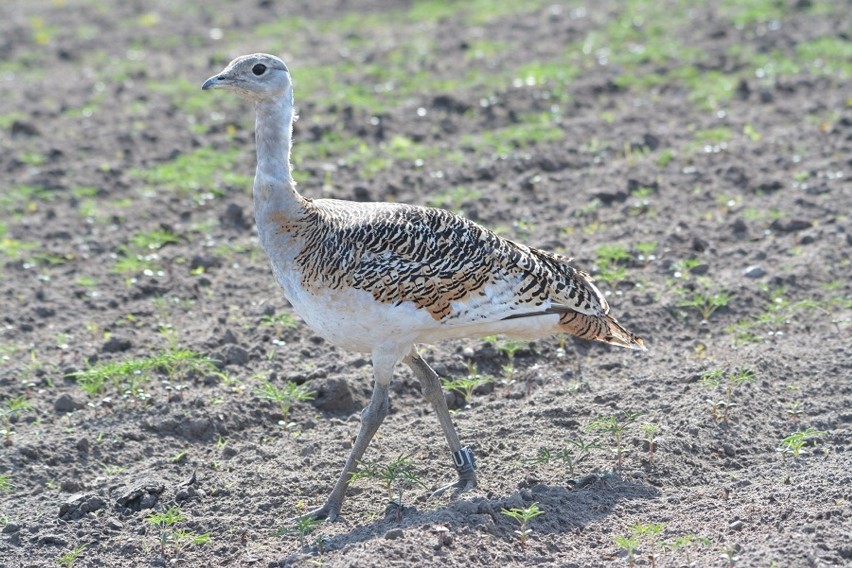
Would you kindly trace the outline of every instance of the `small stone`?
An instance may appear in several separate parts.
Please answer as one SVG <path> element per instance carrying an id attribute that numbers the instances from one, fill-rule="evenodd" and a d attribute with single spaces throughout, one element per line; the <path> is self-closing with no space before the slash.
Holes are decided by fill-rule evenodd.
<path id="1" fill-rule="evenodd" d="M 21 525 L 13 522 L 9 522 L 3 527 L 2 532 L 4 534 L 8 534 L 17 533 L 21 529 Z"/>
<path id="2" fill-rule="evenodd" d="M 101 346 L 101 351 L 105 353 L 114 353 L 127 351 L 132 348 L 132 344 L 130 340 L 122 337 L 112 336 Z"/>
<path id="3" fill-rule="evenodd" d="M 730 522 L 729 528 L 732 530 L 738 531 L 743 529 L 745 525 L 745 523 L 741 520 L 736 520 L 731 523 Z"/>
<path id="4" fill-rule="evenodd" d="M 243 366 L 247 364 L 249 360 L 249 354 L 247 350 L 237 345 L 227 345 L 223 351 L 219 359 L 223 361 L 226 366 L 232 365 Z"/>
<path id="5" fill-rule="evenodd" d="M 743 219 L 737 219 L 731 224 L 731 228 L 734 233 L 740 234 L 748 232 L 748 227 Z"/>
<path id="6" fill-rule="evenodd" d="M 44 545 L 67 546 L 67 540 L 62 537 L 58 535 L 52 534 L 47 534 L 42 536 L 38 540 L 39 544 Z"/>
<path id="7" fill-rule="evenodd" d="M 358 406 L 355 402 L 351 389 L 347 381 L 339 378 L 330 378 L 312 382 L 315 392 L 315 397 L 311 402 L 315 407 L 326 412 L 343 413 L 348 414 L 357 411 Z"/>
<path id="8" fill-rule="evenodd" d="M 214 256 L 196 255 L 192 257 L 190 264 L 190 270 L 197 270 L 202 267 L 206 272 L 211 268 L 220 267 L 221 263 L 220 259 Z"/>
<path id="9" fill-rule="evenodd" d="M 123 524 L 117 519 L 113 518 L 109 518 L 106 524 L 109 529 L 117 531 L 123 529 Z"/>
<path id="10" fill-rule="evenodd" d="M 76 444 L 76 448 L 79 452 L 84 453 L 88 453 L 90 448 L 90 441 L 86 438 L 80 438 Z"/>
<path id="11" fill-rule="evenodd" d="M 86 405 L 75 400 L 71 395 L 66 393 L 57 398 L 54 403 L 54 409 L 58 412 L 64 413 L 76 411 Z"/>
<path id="12" fill-rule="evenodd" d="M 224 212 L 219 218 L 220 223 L 222 227 L 240 230 L 245 230 L 250 228 L 250 224 L 246 221 L 243 208 L 235 203 L 229 203 Z"/>
<path id="13" fill-rule="evenodd" d="M 388 540 L 395 540 L 403 537 L 404 535 L 403 529 L 399 528 L 393 528 L 385 533 L 384 538 Z"/>
<path id="14" fill-rule="evenodd" d="M 762 277 L 766 275 L 766 270 L 762 266 L 758 265 L 751 265 L 745 269 L 743 273 L 745 277 L 757 279 Z"/>
<path id="15" fill-rule="evenodd" d="M 770 226 L 770 229 L 779 232 L 798 232 L 812 227 L 813 225 L 811 222 L 799 219 L 793 219 L 786 222 L 779 219 L 773 222 Z"/>
<path id="16" fill-rule="evenodd" d="M 80 491 L 83 489 L 83 485 L 81 481 L 76 479 L 72 479 L 70 480 L 63 480 L 60 485 L 60 491 L 70 493 L 75 493 Z"/>
<path id="17" fill-rule="evenodd" d="M 55 310 L 51 308 L 42 306 L 38 306 L 33 310 L 36 315 L 40 317 L 45 318 L 51 317 L 55 315 Z"/>
<path id="18" fill-rule="evenodd" d="M 220 340 L 220 344 L 223 345 L 233 344 L 237 344 L 238 341 L 236 335 L 229 329 L 227 329 Z"/>

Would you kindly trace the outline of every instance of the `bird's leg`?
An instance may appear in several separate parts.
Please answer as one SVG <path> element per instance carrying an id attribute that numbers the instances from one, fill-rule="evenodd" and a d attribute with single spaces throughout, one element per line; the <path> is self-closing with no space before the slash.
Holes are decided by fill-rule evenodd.
<path id="1" fill-rule="evenodd" d="M 433 493 L 433 497 L 439 496 L 449 489 L 455 489 L 454 495 L 477 487 L 476 470 L 472 449 L 462 446 L 452 421 L 438 375 L 413 348 L 404 361 L 412 370 L 421 384 L 421 388 L 424 398 L 432 404 L 436 412 L 438 419 L 447 439 L 455 468 L 459 476 L 458 481 L 440 488 Z"/>
<path id="2" fill-rule="evenodd" d="M 388 387 L 396 360 L 378 360 L 374 352 L 373 361 L 375 380 L 371 401 L 361 414 L 361 424 L 357 437 L 342 471 L 332 491 L 323 506 L 296 518 L 301 519 L 307 518 L 335 520 L 339 515 L 351 477 L 374 435 L 389 411 L 389 402 Z"/>

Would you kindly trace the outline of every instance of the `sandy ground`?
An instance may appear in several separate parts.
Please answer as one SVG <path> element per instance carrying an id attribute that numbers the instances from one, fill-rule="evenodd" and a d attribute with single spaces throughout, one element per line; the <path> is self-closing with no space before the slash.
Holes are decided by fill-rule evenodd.
<path id="1" fill-rule="evenodd" d="M 6 441 L 0 452 L 0 566 L 508 566 L 849 566 L 852 394 L 849 213 L 852 209 L 852 103 L 848 62 L 850 15 L 844 2 L 653 3 L 535 3 L 520 11 L 509 3 L 439 3 L 211 1 L 200 7 L 174 7 L 171 2 L 35 1 L 0 6 L 0 412 Z M 197 90 L 233 56 L 256 51 L 276 52 L 291 66 L 300 113 L 293 161 L 305 196 L 409 202 L 451 208 L 513 239 L 565 254 L 596 277 L 621 322 L 647 339 L 647 354 L 558 338 L 517 345 L 499 337 L 458 341 L 421 349 L 443 378 L 485 377 L 467 402 L 457 391 L 447 394 L 461 438 L 478 456 L 480 487 L 457 500 L 429 498 L 431 490 L 455 478 L 442 434 L 410 371 L 400 367 L 392 385 L 391 412 L 364 459 L 381 466 L 407 455 L 418 481 L 402 493 L 402 506 L 388 505 L 388 490 L 379 480 L 362 479 L 349 490 L 341 521 L 297 532 L 287 519 L 323 502 L 343 464 L 371 390 L 369 356 L 330 347 L 295 317 L 275 284 L 251 225 L 250 185 L 254 167 L 253 112 L 234 99 Z M 263 396 L 264 383 L 281 389 L 289 380 L 314 393 L 314 400 L 295 402 L 289 412 Z M 524 546 L 507 509 L 524 509 L 540 507 Z M 92 386 L 72 373 L 100 369 L 104 384 Z"/>

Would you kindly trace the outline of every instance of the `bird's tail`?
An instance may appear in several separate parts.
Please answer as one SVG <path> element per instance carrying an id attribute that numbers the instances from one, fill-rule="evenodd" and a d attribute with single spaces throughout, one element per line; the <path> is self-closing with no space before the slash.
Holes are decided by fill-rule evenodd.
<path id="1" fill-rule="evenodd" d="M 584 339 L 593 340 L 637 350 L 647 350 L 642 339 L 620 325 L 615 319 L 608 315 L 590 315 L 572 311 L 564 314 L 560 317 L 559 326 L 563 331 Z"/>

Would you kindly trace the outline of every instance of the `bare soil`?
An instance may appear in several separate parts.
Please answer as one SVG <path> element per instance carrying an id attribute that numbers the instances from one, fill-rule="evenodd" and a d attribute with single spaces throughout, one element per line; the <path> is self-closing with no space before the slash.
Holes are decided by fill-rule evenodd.
<path id="1" fill-rule="evenodd" d="M 741 71 L 737 48 L 760 54 L 796 53 L 797 46 L 821 37 L 850 42 L 848 3 L 783 2 L 784 17 L 735 25 L 720 1 L 694 7 L 672 37 L 692 47 L 709 83 L 736 76 L 729 99 L 703 101 L 656 63 L 641 63 L 628 73 L 665 79 L 647 87 L 624 84 L 625 70 L 598 52 L 579 57 L 579 72 L 558 89 L 525 78 L 493 79 L 532 61 L 548 61 L 607 25 L 626 9 L 622 2 L 547 5 L 473 19 L 450 14 L 412 24 L 405 6 L 386 1 L 305 2 L 212 1 L 190 8 L 167 2 L 30 1 L 0 6 L 0 296 L 2 303 L 0 390 L 6 436 L 0 452 L 0 566 L 51 566 L 75 547 L 85 546 L 74 566 L 611 566 L 631 561 L 613 537 L 629 537 L 638 525 L 663 525 L 656 538 L 638 537 L 635 563 L 647 566 L 844 566 L 852 561 L 852 382 L 850 272 L 852 189 L 852 94 L 849 76 L 801 66 L 770 79 Z M 389 506 L 383 484 L 363 480 L 349 490 L 341 521 L 320 526 L 303 539 L 286 531 L 291 516 L 322 503 L 342 467 L 372 386 L 368 355 L 335 350 L 292 317 L 253 235 L 249 186 L 254 164 L 252 109 L 228 97 L 178 90 L 179 85 L 199 85 L 236 54 L 269 51 L 286 58 L 294 78 L 298 105 L 296 177 L 305 196 L 442 204 L 530 245 L 562 252 L 599 277 L 619 321 L 646 339 L 647 354 L 557 337 L 524 345 L 510 359 L 505 341 L 473 339 L 422 348 L 442 377 L 463 378 L 471 365 L 494 381 L 475 390 L 469 404 L 448 393 L 460 436 L 476 452 L 480 487 L 456 500 L 428 496 L 455 476 L 442 434 L 411 373 L 401 366 L 393 383 L 390 413 L 365 458 L 382 464 L 409 454 L 422 483 L 405 491 L 402 508 Z M 221 373 L 148 371 L 143 389 L 127 394 L 123 383 L 90 396 L 70 374 L 96 364 L 148 358 L 176 346 L 216 360 Z M 374 62 L 435 79 L 434 86 L 386 96 L 382 110 L 334 98 L 339 85 L 362 85 L 374 95 L 394 87 L 375 82 Z M 143 173 L 204 149 L 238 156 L 224 171 L 184 173 L 178 185 L 147 179 Z M 530 114 L 550 113 L 556 134 L 489 148 L 476 141 L 505 137 Z M 280 387 L 287 379 L 309 387 L 317 398 L 295 404 L 288 415 L 257 391 L 263 380 Z M 395 156 L 385 167 L 352 158 L 354 147 L 390 150 L 402 140 L 430 149 L 423 157 Z M 541 447 L 556 453 L 580 438 L 600 444 L 571 470 L 558 461 L 534 463 Z M 351 61 L 347 76 L 300 90 L 300 71 Z M 500 511 L 539 505 L 526 546 L 521 548 L 517 523 Z M 164 545 L 149 516 L 177 505 L 185 518 L 170 528 Z M 179 236 L 159 249 L 133 250 L 132 236 L 159 230 Z M 797 459 L 783 450 L 781 439 L 809 428 L 825 433 L 807 441 Z M 607 244 L 629 252 L 614 280 L 596 251 Z M 620 466 L 614 437 L 588 425 L 611 417 L 625 425 Z M 307 152 L 330 131 L 357 145 L 324 153 Z M 116 263 L 146 255 L 149 267 L 122 273 Z M 722 293 L 711 315 L 685 305 Z M 206 544 L 178 541 L 177 529 L 211 536 Z M 292 32 L 261 33 L 264 25 L 292 19 Z M 503 43 L 512 49 L 472 54 L 472 50 Z M 445 87 L 475 71 L 477 78 Z"/>

